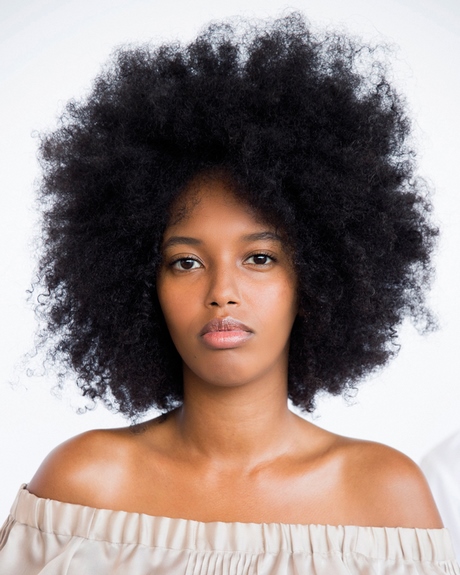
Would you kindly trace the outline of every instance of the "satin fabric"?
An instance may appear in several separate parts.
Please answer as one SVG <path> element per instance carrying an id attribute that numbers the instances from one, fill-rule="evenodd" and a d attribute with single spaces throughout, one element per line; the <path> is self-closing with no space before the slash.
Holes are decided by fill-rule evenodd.
<path id="1" fill-rule="evenodd" d="M 0 533 L 0 575 L 281 575 L 416 575 L 460 575 L 460 569 L 455 561 L 447 529 L 420 529 L 343 526 L 202 522 L 99 509 L 38 498 L 28 492 L 23 485 L 16 499 L 11 512 Z"/>

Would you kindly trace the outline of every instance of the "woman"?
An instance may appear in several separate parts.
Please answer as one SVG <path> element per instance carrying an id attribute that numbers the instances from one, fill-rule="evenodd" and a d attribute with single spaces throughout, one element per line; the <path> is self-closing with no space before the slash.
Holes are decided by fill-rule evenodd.
<path id="1" fill-rule="evenodd" d="M 382 445 L 335 436 L 289 411 L 286 399 L 311 412 L 317 392 L 341 393 L 394 355 L 396 328 L 406 315 L 431 325 L 422 297 L 430 276 L 429 256 L 437 233 L 428 221 L 422 185 L 413 178 L 413 153 L 404 143 L 410 128 L 399 97 L 386 82 L 382 65 L 366 61 L 373 51 L 340 36 L 315 37 L 297 14 L 252 30 L 239 36 L 227 25 L 211 27 L 192 44 L 121 50 L 98 78 L 87 100 L 69 104 L 58 129 L 42 142 L 45 249 L 40 266 L 41 310 L 48 323 L 42 340 L 54 343 L 49 356 L 77 372 L 80 389 L 92 400 L 99 398 L 132 418 L 131 428 L 88 432 L 65 443 L 50 454 L 26 488 L 21 490 L 0 536 L 2 574 L 151 573 L 159 574 L 414 573 L 460 573 L 426 482 L 417 467 L 403 455 Z M 134 424 L 136 418 L 153 406 L 165 414 L 146 423 Z"/>

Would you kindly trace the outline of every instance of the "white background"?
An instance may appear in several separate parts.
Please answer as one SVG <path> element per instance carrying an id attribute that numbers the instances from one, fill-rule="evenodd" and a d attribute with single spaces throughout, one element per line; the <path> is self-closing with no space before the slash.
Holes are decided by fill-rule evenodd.
<path id="1" fill-rule="evenodd" d="M 19 484 L 28 481 L 45 455 L 58 443 L 89 428 L 126 425 L 126 421 L 100 407 L 84 415 L 75 414 L 78 396 L 69 390 L 60 400 L 50 393 L 54 377 L 27 377 L 21 357 L 33 347 L 34 317 L 25 300 L 33 269 L 33 237 L 37 232 L 33 201 L 34 180 L 39 175 L 33 131 L 51 128 L 60 109 L 69 98 L 83 94 L 114 47 L 127 42 L 190 40 L 209 20 L 238 15 L 253 17 L 276 16 L 291 8 L 301 10 L 315 26 L 340 27 L 367 40 L 388 42 L 397 48 L 392 56 L 395 82 L 407 96 L 413 118 L 421 172 L 435 187 L 435 215 L 443 230 L 436 260 L 438 273 L 430 300 L 440 319 L 441 330 L 423 338 L 408 324 L 402 331 L 400 355 L 389 367 L 365 384 L 349 406 L 340 398 L 321 400 L 313 421 L 338 433 L 380 441 L 396 447 L 417 460 L 433 446 L 460 426 L 460 389 L 457 365 L 460 355 L 460 201 L 458 196 L 460 156 L 460 2 L 453 0 L 297 0 L 287 4 L 280 0 L 73 0 L 0 0 L 0 327 L 0 518 L 6 515 Z"/>

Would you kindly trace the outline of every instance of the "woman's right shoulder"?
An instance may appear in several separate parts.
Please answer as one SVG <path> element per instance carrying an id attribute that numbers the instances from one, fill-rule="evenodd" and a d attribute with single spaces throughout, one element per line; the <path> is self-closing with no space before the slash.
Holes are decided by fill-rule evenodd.
<path id="1" fill-rule="evenodd" d="M 116 490 L 121 488 L 126 480 L 125 474 L 131 469 L 129 464 L 132 457 L 132 443 L 129 428 L 97 430 L 88 431 L 72 438 L 59 445 L 49 453 L 27 486 L 28 491 L 38 497 L 43 498 L 95 507 L 107 507 L 107 503 Z"/>

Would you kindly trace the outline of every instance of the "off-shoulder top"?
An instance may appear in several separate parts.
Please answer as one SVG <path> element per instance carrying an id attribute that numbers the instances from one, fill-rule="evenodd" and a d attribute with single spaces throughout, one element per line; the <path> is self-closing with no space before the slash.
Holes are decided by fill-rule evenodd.
<path id="1" fill-rule="evenodd" d="M 448 532 L 444 529 L 422 529 L 316 525 L 203 522 L 94 508 L 39 498 L 29 493 L 23 485 L 14 503 L 10 514 L 0 532 L 0 575 L 282 575 L 342 575 L 346 574 L 381 575 L 460 575 L 460 570 L 454 557 Z"/>

